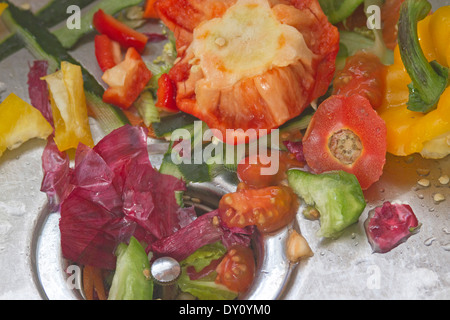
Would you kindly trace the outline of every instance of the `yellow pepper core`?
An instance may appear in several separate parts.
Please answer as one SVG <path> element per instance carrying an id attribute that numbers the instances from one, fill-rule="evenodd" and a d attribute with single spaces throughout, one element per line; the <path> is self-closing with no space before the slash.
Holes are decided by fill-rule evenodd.
<path id="1" fill-rule="evenodd" d="M 0 105 L 0 157 L 6 149 L 11 150 L 17 148 L 30 139 L 37 138 L 46 139 L 53 131 L 52 127 L 38 110 L 13 93 L 11 93 Z"/>
<path id="2" fill-rule="evenodd" d="M 55 128 L 55 135 L 54 139 L 57 146 L 60 151 L 65 151 L 69 149 L 77 149 L 79 142 L 92 148 L 94 144 L 89 123 L 85 93 L 84 91 L 81 67 L 67 62 L 62 62 L 60 70 L 43 78 L 47 82 L 50 94 L 50 98 Z"/>
<path id="3" fill-rule="evenodd" d="M 382 106 L 377 111 L 386 123 L 387 129 L 387 151 L 392 154 L 402 156 L 419 153 L 425 158 L 433 158 L 438 159 L 450 154 L 450 87 L 447 87 L 441 96 L 436 108 L 428 113 L 415 112 L 407 109 L 409 94 L 407 85 L 412 82 L 402 62 L 398 45 L 394 51 L 394 63 L 387 68 L 386 87 L 386 92 Z M 436 60 L 441 66 L 449 67 L 450 63 L 450 5 L 440 8 L 418 23 L 418 33 L 420 45 L 424 54 L 428 61 Z"/>

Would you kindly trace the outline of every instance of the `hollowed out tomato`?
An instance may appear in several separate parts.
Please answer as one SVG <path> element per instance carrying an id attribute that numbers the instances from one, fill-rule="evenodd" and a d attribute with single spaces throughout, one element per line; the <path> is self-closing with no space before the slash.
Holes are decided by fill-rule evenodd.
<path id="1" fill-rule="evenodd" d="M 342 170 L 355 175 L 364 191 L 381 177 L 386 158 L 386 126 L 384 122 L 372 107 L 368 99 L 359 95 L 355 95 L 348 97 L 333 95 L 322 103 L 318 108 L 312 119 L 303 139 L 303 151 L 308 166 L 316 173 L 322 173 L 327 171 Z"/>

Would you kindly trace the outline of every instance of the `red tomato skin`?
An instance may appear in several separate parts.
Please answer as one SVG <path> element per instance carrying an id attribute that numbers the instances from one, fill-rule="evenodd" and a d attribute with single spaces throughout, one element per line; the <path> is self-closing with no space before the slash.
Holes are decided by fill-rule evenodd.
<path id="1" fill-rule="evenodd" d="M 268 233 L 275 231 L 289 224 L 294 219 L 298 209 L 298 198 L 289 187 L 283 186 L 273 186 L 254 189 L 250 188 L 243 183 L 240 183 L 236 192 L 227 194 L 223 196 L 219 204 L 219 211 L 221 220 L 229 227 L 233 227 L 244 228 L 248 226 L 255 225 L 259 231 Z"/>
<path id="2" fill-rule="evenodd" d="M 385 90 L 386 67 L 375 54 L 360 51 L 347 59 L 344 69 L 338 71 L 333 82 L 333 94 L 338 95 L 350 96 L 356 94 L 360 94 L 368 98 L 373 108 L 378 109 L 381 105 L 383 101 Z"/>
<path id="3" fill-rule="evenodd" d="M 374 182 L 378 181 L 382 174 L 384 165 L 386 160 L 386 126 L 384 122 L 372 107 L 368 99 L 360 95 L 354 95 L 349 97 L 334 95 L 324 101 L 318 108 L 312 119 L 303 139 L 303 149 L 305 158 L 308 165 L 315 173 L 321 173 L 334 170 L 342 170 L 355 175 L 359 182 L 363 190 L 368 189 Z M 360 156 L 351 164 L 344 164 L 337 159 L 332 153 L 329 147 L 329 140 L 334 133 L 343 129 L 347 129 L 352 131 L 360 138 L 362 145 L 362 151 Z"/>
<path id="4" fill-rule="evenodd" d="M 264 156 L 259 154 L 244 158 L 237 166 L 237 173 L 239 180 L 251 188 L 260 188 L 279 185 L 283 180 L 287 178 L 286 171 L 291 168 L 297 167 L 300 168 L 304 167 L 305 163 L 297 160 L 293 154 L 283 151 L 271 151 L 279 153 L 268 156 Z M 273 174 L 262 174 L 262 168 L 274 168 L 278 165 L 278 170 Z M 277 157 L 277 164 L 272 163 L 273 157 Z"/>
<path id="5" fill-rule="evenodd" d="M 107 35 L 111 40 L 116 41 L 125 48 L 134 47 L 139 53 L 143 52 L 146 46 L 148 39 L 145 35 L 129 27 L 105 12 L 101 8 L 93 15 L 93 24 L 99 33 Z"/>
<path id="6" fill-rule="evenodd" d="M 254 279 L 255 273 L 255 262 L 252 250 L 250 248 L 239 245 L 236 245 L 231 247 L 216 269 L 218 274 L 215 281 L 217 283 L 222 284 L 232 291 L 241 293 L 247 291 L 250 287 Z"/>

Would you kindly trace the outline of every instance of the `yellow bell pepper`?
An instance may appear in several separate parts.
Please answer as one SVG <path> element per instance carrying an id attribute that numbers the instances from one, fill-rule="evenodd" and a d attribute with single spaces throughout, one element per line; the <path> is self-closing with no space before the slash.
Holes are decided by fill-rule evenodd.
<path id="1" fill-rule="evenodd" d="M 4 3 L 0 3 L 0 16 L 4 10 L 8 7 L 8 4 Z"/>
<path id="2" fill-rule="evenodd" d="M 17 148 L 25 142 L 33 138 L 37 138 L 46 139 L 53 131 L 52 127 L 38 110 L 13 93 L 11 93 L 0 105 L 0 157 L 6 149 L 11 150 Z"/>
<path id="3" fill-rule="evenodd" d="M 402 156 L 420 152 L 424 158 L 442 158 L 450 153 L 450 87 L 446 88 L 440 97 L 437 107 L 428 113 L 417 112 L 406 109 L 410 91 L 407 86 L 411 83 L 411 79 L 406 70 L 401 59 L 399 47 L 397 46 L 394 51 L 394 63 L 387 68 L 386 87 L 386 92 L 382 106 L 377 110 L 386 123 L 387 129 L 387 151 L 392 154 Z M 440 8 L 435 12 L 419 22 L 417 28 L 420 46 L 428 62 L 435 60 L 444 67 L 449 67 L 450 63 L 450 5 Z"/>
<path id="4" fill-rule="evenodd" d="M 92 148 L 94 144 L 89 124 L 86 100 L 83 84 L 82 72 L 80 66 L 62 61 L 60 70 L 43 78 L 47 83 L 49 90 L 55 130 L 55 135 L 54 139 L 57 146 L 60 151 L 64 151 L 77 148 L 78 144 L 81 143 Z"/>

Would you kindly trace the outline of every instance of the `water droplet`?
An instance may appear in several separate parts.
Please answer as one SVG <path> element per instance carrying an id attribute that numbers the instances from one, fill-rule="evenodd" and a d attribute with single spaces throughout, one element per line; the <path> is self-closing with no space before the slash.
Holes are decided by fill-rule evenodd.
<path id="1" fill-rule="evenodd" d="M 352 239 L 355 239 L 356 238 L 356 234 L 354 233 L 352 233 L 351 236 Z"/>
<path id="2" fill-rule="evenodd" d="M 435 210 L 435 208 L 433 207 L 431 207 L 427 210 L 430 212 L 434 212 Z"/>
<path id="3" fill-rule="evenodd" d="M 450 233 L 450 232 L 447 227 L 445 227 L 441 230 L 446 234 L 449 235 Z"/>
<path id="4" fill-rule="evenodd" d="M 443 245 L 440 247 L 446 251 L 450 251 L 450 243 L 448 243 Z"/>
<path id="5" fill-rule="evenodd" d="M 429 238 L 424 241 L 424 245 L 427 246 L 431 246 L 432 244 L 436 239 L 435 237 L 431 237 Z"/>
<path id="6" fill-rule="evenodd" d="M 419 194 L 416 196 L 420 199 L 424 199 L 424 195 L 423 194 Z"/>

